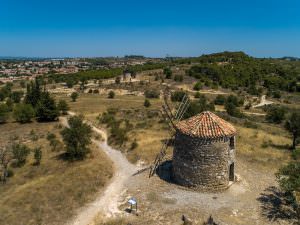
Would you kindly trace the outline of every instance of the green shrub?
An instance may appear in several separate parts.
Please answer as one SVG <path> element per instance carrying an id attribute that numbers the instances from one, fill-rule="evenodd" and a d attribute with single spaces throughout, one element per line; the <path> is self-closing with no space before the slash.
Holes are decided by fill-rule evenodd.
<path id="1" fill-rule="evenodd" d="M 5 123 L 7 121 L 9 114 L 9 109 L 7 105 L 3 103 L 1 103 L 0 106 L 0 124 L 3 123 Z"/>
<path id="2" fill-rule="evenodd" d="M 280 106 L 268 106 L 267 109 L 266 120 L 269 122 L 278 124 L 282 122 L 285 118 L 286 110 L 284 107 Z"/>
<path id="3" fill-rule="evenodd" d="M 22 123 L 26 123 L 31 122 L 32 118 L 36 115 L 35 114 L 34 110 L 32 106 L 28 104 L 26 104 L 20 103 L 22 104 L 18 104 L 14 107 L 13 114 L 13 115 L 16 121 Z"/>
<path id="4" fill-rule="evenodd" d="M 73 92 L 70 97 L 71 97 L 72 101 L 75 102 L 76 102 L 77 99 L 79 95 L 77 92 Z"/>
<path id="5" fill-rule="evenodd" d="M 12 147 L 13 158 L 16 159 L 16 164 L 17 166 L 21 166 L 25 164 L 27 157 L 30 153 L 30 149 L 25 145 L 21 144 L 14 144 Z"/>
<path id="6" fill-rule="evenodd" d="M 108 97 L 108 98 L 113 99 L 115 96 L 115 92 L 111 90 L 110 92 L 109 90 Z"/>
<path id="7" fill-rule="evenodd" d="M 200 98 L 201 96 L 200 92 L 196 92 L 194 96 L 196 98 Z"/>
<path id="8" fill-rule="evenodd" d="M 61 114 L 66 115 L 67 115 L 68 111 L 70 108 L 67 103 L 66 101 L 61 99 L 61 101 L 60 99 L 57 105 L 57 107 Z"/>
<path id="9" fill-rule="evenodd" d="M 234 117 L 241 118 L 244 116 L 242 113 L 236 106 L 233 102 L 226 102 L 225 107 L 226 111 L 229 115 Z"/>
<path id="10" fill-rule="evenodd" d="M 145 99 L 144 104 L 145 107 L 147 108 L 151 106 L 151 104 L 149 100 L 147 99 Z"/>
<path id="11" fill-rule="evenodd" d="M 202 84 L 199 80 L 198 82 L 196 82 L 193 88 L 194 90 L 198 91 L 202 89 Z"/>
<path id="12" fill-rule="evenodd" d="M 37 147 L 35 148 L 34 149 L 34 153 L 35 165 L 40 165 L 40 164 L 42 157 L 42 152 L 41 147 Z"/>
<path id="13" fill-rule="evenodd" d="M 294 160 L 296 160 L 300 159 L 300 148 L 293 150 L 291 155 Z"/>
<path id="14" fill-rule="evenodd" d="M 166 79 L 171 79 L 172 77 L 172 70 L 169 68 L 164 68 L 163 72 L 165 76 Z"/>
<path id="15" fill-rule="evenodd" d="M 149 89 L 145 91 L 144 94 L 146 98 L 159 98 L 160 97 L 160 93 L 159 90 L 155 90 L 153 89 L 151 90 Z"/>

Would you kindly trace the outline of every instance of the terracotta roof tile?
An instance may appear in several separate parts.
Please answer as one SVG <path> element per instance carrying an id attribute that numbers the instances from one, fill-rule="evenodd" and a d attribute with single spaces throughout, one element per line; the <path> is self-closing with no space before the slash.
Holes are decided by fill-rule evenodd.
<path id="1" fill-rule="evenodd" d="M 231 136 L 235 134 L 236 130 L 233 125 L 222 119 L 213 113 L 208 111 L 204 111 L 204 112 L 192 117 L 185 120 L 181 121 L 176 124 L 177 129 L 183 133 L 192 136 L 205 138 L 209 139 L 210 138 L 218 138 Z"/>

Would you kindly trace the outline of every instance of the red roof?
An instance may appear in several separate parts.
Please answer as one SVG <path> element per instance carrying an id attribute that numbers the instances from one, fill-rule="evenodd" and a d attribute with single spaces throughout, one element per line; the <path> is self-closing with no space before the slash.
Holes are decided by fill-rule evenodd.
<path id="1" fill-rule="evenodd" d="M 182 121 L 178 122 L 176 126 L 178 130 L 187 135 L 197 137 L 206 138 L 210 139 L 211 138 L 218 138 L 232 136 L 236 133 L 236 130 L 233 125 L 222 119 L 213 113 L 208 111 L 204 111 L 204 112 L 192 117 Z"/>

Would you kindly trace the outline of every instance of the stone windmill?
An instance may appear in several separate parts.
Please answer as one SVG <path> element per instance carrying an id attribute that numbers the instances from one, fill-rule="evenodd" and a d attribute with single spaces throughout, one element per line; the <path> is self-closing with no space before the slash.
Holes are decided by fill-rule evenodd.
<path id="1" fill-rule="evenodd" d="M 172 167 L 171 178 L 178 184 L 203 190 L 223 190 L 230 186 L 235 180 L 235 142 L 236 130 L 233 125 L 209 111 L 205 111 L 187 119 L 181 120 L 189 105 L 189 98 L 185 95 L 177 110 L 173 115 L 168 103 L 167 98 L 169 97 L 165 96 L 165 103 L 162 108 L 163 115 L 170 125 L 171 137 L 165 141 L 151 168 L 149 176 L 153 176 L 158 167 L 162 162 L 166 155 L 166 151 L 171 142 L 174 138 L 174 147 L 172 159 Z"/>

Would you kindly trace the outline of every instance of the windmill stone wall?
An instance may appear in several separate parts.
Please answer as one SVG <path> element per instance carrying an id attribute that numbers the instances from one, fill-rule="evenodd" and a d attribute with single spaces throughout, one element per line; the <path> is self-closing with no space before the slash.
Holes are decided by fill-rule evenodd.
<path id="1" fill-rule="evenodd" d="M 176 183 L 185 186 L 208 190 L 221 190 L 227 188 L 231 180 L 232 182 L 232 175 L 234 167 L 235 159 L 234 136 L 234 132 L 230 132 L 231 136 L 221 132 L 217 137 L 208 137 L 203 134 L 193 135 L 189 133 L 193 128 L 192 126 L 190 130 L 183 129 L 179 126 L 176 132 L 174 144 L 174 148 L 172 165 L 173 171 L 173 178 Z M 211 120 L 201 120 L 201 125 L 210 129 L 208 125 L 202 123 L 207 123 Z M 214 132 L 209 130 L 208 134 L 212 134 Z M 216 127 L 214 123 L 212 127 Z"/>

